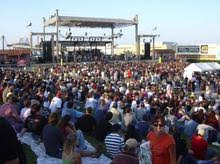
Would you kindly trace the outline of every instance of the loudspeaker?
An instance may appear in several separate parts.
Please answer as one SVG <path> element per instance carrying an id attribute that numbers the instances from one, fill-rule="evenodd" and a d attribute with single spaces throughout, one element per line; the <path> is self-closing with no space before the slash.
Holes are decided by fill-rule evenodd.
<path id="1" fill-rule="evenodd" d="M 145 43 L 144 46 L 144 59 L 151 59 L 150 54 L 150 43 Z"/>
<path id="2" fill-rule="evenodd" d="M 44 62 L 52 62 L 52 46 L 51 41 L 45 41 L 47 42 L 43 42 L 43 58 Z"/>

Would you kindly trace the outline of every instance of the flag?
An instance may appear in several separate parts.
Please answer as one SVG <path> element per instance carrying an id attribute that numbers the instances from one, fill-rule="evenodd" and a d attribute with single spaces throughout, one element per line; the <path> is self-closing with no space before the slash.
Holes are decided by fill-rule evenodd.
<path id="1" fill-rule="evenodd" d="M 31 21 L 26 27 L 28 27 L 32 26 L 32 25 Z"/>
<path id="2" fill-rule="evenodd" d="M 157 30 L 157 27 L 155 27 L 154 26 L 153 31 Z"/>

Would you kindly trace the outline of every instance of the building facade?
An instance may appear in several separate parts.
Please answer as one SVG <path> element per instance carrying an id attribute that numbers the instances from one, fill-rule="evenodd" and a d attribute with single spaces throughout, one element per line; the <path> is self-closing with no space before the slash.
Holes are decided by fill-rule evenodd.
<path id="1" fill-rule="evenodd" d="M 191 59 L 194 60 L 220 60 L 220 45 L 214 44 L 202 44 L 198 45 L 177 45 L 176 50 L 176 59 L 185 60 Z"/>
<path id="2" fill-rule="evenodd" d="M 140 55 L 143 56 L 145 55 L 145 44 L 150 44 L 150 56 L 152 57 L 154 54 L 154 59 L 159 59 L 157 58 L 162 57 L 163 60 L 166 60 L 175 59 L 175 57 L 176 43 L 172 42 L 156 42 L 154 49 L 152 43 L 141 43 L 140 46 Z M 136 49 L 135 45 L 117 45 L 115 48 L 115 52 L 114 54 L 118 55 L 122 54 L 129 55 L 134 55 L 136 53 Z"/>

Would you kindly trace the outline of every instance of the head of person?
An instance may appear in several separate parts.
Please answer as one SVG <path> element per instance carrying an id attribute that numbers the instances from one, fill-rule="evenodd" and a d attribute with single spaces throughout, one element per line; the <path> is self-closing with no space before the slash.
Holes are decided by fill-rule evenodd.
<path id="1" fill-rule="evenodd" d="M 35 104 L 31 106 L 31 115 L 35 115 L 40 112 L 40 106 L 37 104 Z"/>
<path id="2" fill-rule="evenodd" d="M 70 99 L 67 103 L 67 108 L 69 108 L 70 109 L 74 107 L 74 102 L 71 100 Z"/>
<path id="3" fill-rule="evenodd" d="M 26 99 L 23 101 L 24 107 L 28 107 L 26 108 L 30 107 L 31 103 L 30 99 Z"/>
<path id="4" fill-rule="evenodd" d="M 61 98 L 62 96 L 61 90 L 60 92 L 59 90 L 56 94 L 56 97 Z"/>
<path id="5" fill-rule="evenodd" d="M 64 116 L 59 120 L 58 125 L 60 128 L 63 127 L 68 126 L 71 120 L 71 116 L 67 115 Z"/>
<path id="6" fill-rule="evenodd" d="M 164 133 L 164 129 L 165 123 L 164 116 L 160 114 L 159 114 L 155 116 L 153 122 L 153 129 L 156 134 L 156 135 L 160 135 Z"/>
<path id="7" fill-rule="evenodd" d="M 124 150 L 126 151 L 135 152 L 136 148 L 138 147 L 138 143 L 136 139 L 132 138 L 131 138 L 127 140 L 125 144 Z"/>
<path id="8" fill-rule="evenodd" d="M 109 121 L 110 120 L 111 120 L 113 116 L 112 112 L 107 112 L 105 116 L 105 120 Z"/>
<path id="9" fill-rule="evenodd" d="M 86 114 L 92 114 L 92 109 L 93 108 L 90 107 L 86 108 Z"/>
<path id="10" fill-rule="evenodd" d="M 68 134 L 64 143 L 63 148 L 64 152 L 68 154 L 72 151 L 75 146 L 76 146 L 77 140 L 76 134 L 71 132 L 71 133 Z"/>
<path id="11" fill-rule="evenodd" d="M 59 120 L 58 115 L 57 113 L 51 113 L 48 119 L 48 123 L 54 126 L 56 126 Z"/>
<path id="12" fill-rule="evenodd" d="M 137 132 L 134 125 L 130 124 L 129 124 L 127 128 L 127 135 L 130 136 L 135 136 Z"/>
<path id="13" fill-rule="evenodd" d="M 113 132 L 118 132 L 121 128 L 120 124 L 116 124 L 118 123 L 114 124 L 113 123 L 111 130 L 111 132 L 115 133 Z"/>
<path id="14" fill-rule="evenodd" d="M 104 106 L 106 103 L 105 99 L 101 99 L 100 105 Z"/>
<path id="15" fill-rule="evenodd" d="M 130 107 L 126 107 L 124 111 L 125 115 L 126 113 L 130 113 L 131 112 L 131 108 Z"/>
<path id="16" fill-rule="evenodd" d="M 16 103 L 17 102 L 17 98 L 14 96 L 12 92 L 9 92 L 6 97 L 7 98 L 7 102 L 10 103 Z"/>
<path id="17" fill-rule="evenodd" d="M 145 108 L 145 104 L 142 102 L 141 101 L 140 106 L 141 108 Z"/>

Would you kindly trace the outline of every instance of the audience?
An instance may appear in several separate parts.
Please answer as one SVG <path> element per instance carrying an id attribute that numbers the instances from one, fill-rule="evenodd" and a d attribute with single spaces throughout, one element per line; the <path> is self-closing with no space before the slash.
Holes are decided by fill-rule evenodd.
<path id="1" fill-rule="evenodd" d="M 220 125 L 219 108 L 220 87 L 218 87 L 220 80 L 219 74 L 214 72 L 202 73 L 195 73 L 192 78 L 183 76 L 183 70 L 189 63 L 182 62 L 156 63 L 140 62 L 122 62 L 110 63 L 112 62 L 79 63 L 63 66 L 56 65 L 50 66 L 43 66 L 30 70 L 0 69 L 0 74 L 2 78 L 0 81 L 0 92 L 4 104 L 0 106 L 0 115 L 10 122 L 11 126 L 15 129 L 18 134 L 23 127 L 28 131 L 41 136 L 48 155 L 61 158 L 64 141 L 70 133 L 76 135 L 76 142 L 72 143 L 74 147 L 78 150 L 81 157 L 88 155 L 96 156 L 97 154 L 86 153 L 86 148 L 84 135 L 94 136 L 99 141 L 105 141 L 107 152 L 112 159 L 123 151 L 124 141 L 134 138 L 139 142 L 146 138 L 153 143 L 151 148 L 153 157 L 152 162 L 162 161 L 164 163 L 187 162 L 194 161 L 193 153 L 198 154 L 201 149 L 197 150 L 195 144 L 192 152 L 187 145 L 183 148 L 184 152 L 177 152 L 175 159 L 175 147 L 182 143 L 186 143 L 180 139 L 174 141 L 172 137 L 176 132 L 180 132 L 180 136 L 184 136 L 187 143 L 192 140 L 196 141 L 200 138 L 207 142 L 207 153 L 203 161 L 214 161 L 216 152 L 210 150 L 210 144 L 218 145 L 220 140 L 219 129 Z M 38 124 L 36 120 L 43 120 L 43 118 L 48 119 L 48 125 Z M 201 131 L 202 129 L 205 131 L 203 136 L 196 134 L 196 130 Z M 38 104 L 38 108 L 36 111 L 29 109 L 35 106 L 32 104 Z M 115 124 L 122 125 L 116 130 L 110 131 L 115 128 Z M 113 136 L 117 136 L 117 142 L 108 142 L 113 140 Z M 157 149 L 157 141 L 162 145 L 161 149 Z M 154 120 L 159 115 L 162 117 L 158 120 Z M 152 128 L 149 124 L 153 120 Z M 67 155 L 72 152 L 67 150 Z M 165 153 L 161 156 L 161 152 Z M 160 158 L 156 155 L 160 154 Z"/>

